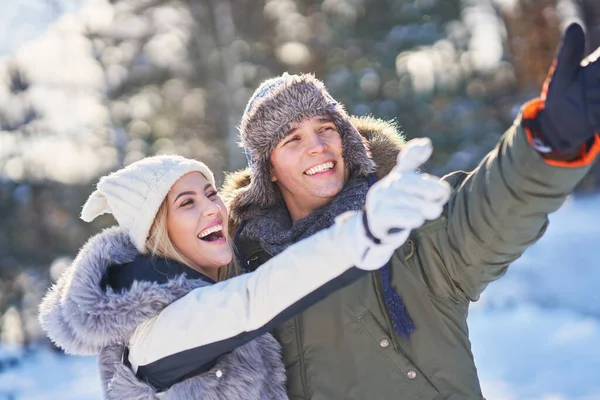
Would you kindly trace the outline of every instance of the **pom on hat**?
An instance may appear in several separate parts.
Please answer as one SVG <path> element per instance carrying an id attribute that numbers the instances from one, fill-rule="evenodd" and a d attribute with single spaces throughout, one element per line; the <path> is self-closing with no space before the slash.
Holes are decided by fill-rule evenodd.
<path id="1" fill-rule="evenodd" d="M 81 214 L 80 218 L 86 222 L 90 222 L 100 215 L 107 214 L 112 212 L 105 196 L 101 194 L 97 189 L 90 196 L 84 205 Z"/>

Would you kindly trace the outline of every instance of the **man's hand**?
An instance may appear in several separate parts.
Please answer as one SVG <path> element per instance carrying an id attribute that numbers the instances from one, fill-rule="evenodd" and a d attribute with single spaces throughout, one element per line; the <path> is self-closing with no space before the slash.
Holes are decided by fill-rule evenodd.
<path id="1" fill-rule="evenodd" d="M 542 98 L 545 102 L 544 109 L 538 114 L 537 121 L 529 121 L 534 131 L 538 130 L 542 140 L 555 151 L 566 154 L 576 153 L 582 145 L 592 138 L 596 132 L 600 132 L 600 62 L 596 60 L 600 54 L 600 47 L 582 62 L 585 46 L 585 35 L 581 26 L 577 24 L 571 24 L 567 29 L 554 66 L 550 71 L 542 93 Z"/>

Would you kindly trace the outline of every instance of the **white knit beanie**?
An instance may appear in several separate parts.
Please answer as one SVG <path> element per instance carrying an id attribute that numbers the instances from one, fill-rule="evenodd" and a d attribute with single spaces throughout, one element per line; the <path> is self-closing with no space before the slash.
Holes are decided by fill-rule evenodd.
<path id="1" fill-rule="evenodd" d="M 145 244 L 155 217 L 161 205 L 171 188 L 179 178 L 188 173 L 196 171 L 202 173 L 211 184 L 215 186 L 214 174 L 203 162 L 173 155 L 161 155 L 144 158 L 106 176 L 102 177 L 97 185 L 97 190 L 92 193 L 83 207 L 80 218 L 89 223 L 101 214 L 112 214 L 120 226 L 126 228 L 133 243 L 141 253 L 146 253 Z"/>

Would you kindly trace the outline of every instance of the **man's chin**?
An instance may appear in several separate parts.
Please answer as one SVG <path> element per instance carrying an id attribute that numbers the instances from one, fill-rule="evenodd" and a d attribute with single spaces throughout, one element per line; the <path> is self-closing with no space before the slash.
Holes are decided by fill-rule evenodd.
<path id="1" fill-rule="evenodd" d="M 313 193 L 316 197 L 323 198 L 331 198 L 335 197 L 341 192 L 343 188 L 343 184 L 338 183 L 333 185 L 317 188 L 313 191 Z"/>

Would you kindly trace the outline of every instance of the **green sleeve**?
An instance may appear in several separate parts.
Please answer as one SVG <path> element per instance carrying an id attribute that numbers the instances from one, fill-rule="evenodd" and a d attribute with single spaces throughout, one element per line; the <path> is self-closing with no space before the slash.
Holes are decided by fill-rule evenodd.
<path id="1" fill-rule="evenodd" d="M 542 236 L 548 224 L 548 214 L 557 210 L 591 166 L 571 167 L 558 167 L 549 165 L 529 144 L 518 118 L 516 123 L 504 134 L 496 146 L 471 173 L 449 177 L 448 182 L 455 181 L 454 191 L 442 217 L 415 232 L 415 256 L 410 269 L 422 275 L 423 280 L 437 296 L 477 300 L 487 284 L 502 276 L 509 265 Z"/>

